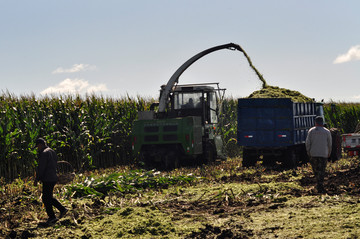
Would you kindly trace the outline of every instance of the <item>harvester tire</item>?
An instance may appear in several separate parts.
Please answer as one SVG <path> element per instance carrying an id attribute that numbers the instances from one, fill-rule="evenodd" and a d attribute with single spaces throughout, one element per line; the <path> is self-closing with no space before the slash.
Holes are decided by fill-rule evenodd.
<path id="1" fill-rule="evenodd" d="M 167 170 L 171 170 L 179 167 L 179 156 L 176 152 L 172 151 L 168 151 L 164 157 L 165 169 Z"/>
<path id="2" fill-rule="evenodd" d="M 214 162 L 215 162 L 216 157 L 215 156 L 215 151 L 214 147 L 211 143 L 207 143 L 205 147 L 204 154 L 205 158 L 205 162 L 206 164 L 210 164 Z"/>

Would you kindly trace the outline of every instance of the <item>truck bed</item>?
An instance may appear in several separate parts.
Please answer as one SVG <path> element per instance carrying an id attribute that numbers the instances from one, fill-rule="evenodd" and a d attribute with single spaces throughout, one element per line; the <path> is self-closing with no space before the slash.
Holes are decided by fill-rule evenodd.
<path id="1" fill-rule="evenodd" d="M 297 103 L 293 102 L 288 98 L 243 98 L 238 100 L 238 133 L 237 131 L 238 143 L 241 146 L 256 147 L 285 147 L 303 143 L 305 143 L 308 130 L 314 126 L 315 113 L 315 103 Z"/>

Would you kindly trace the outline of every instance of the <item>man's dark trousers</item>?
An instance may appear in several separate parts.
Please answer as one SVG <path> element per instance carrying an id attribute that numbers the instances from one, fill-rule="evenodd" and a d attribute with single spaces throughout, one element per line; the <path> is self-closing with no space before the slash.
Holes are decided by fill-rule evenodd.
<path id="1" fill-rule="evenodd" d="M 61 212 L 65 210 L 65 207 L 61 205 L 61 204 L 58 200 L 53 197 L 53 192 L 56 182 L 43 182 L 43 194 L 42 199 L 45 206 L 46 211 L 49 218 L 55 218 L 55 215 L 53 210 L 53 206 L 55 207 Z"/>

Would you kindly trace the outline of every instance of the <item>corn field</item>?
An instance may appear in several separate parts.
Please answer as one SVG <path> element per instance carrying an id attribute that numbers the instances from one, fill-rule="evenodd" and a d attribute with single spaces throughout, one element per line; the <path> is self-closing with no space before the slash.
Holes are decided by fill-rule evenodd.
<path id="1" fill-rule="evenodd" d="M 355 131 L 357 125 L 360 121 L 360 104 L 358 103 L 328 103 L 330 104 L 325 104 L 324 109 L 325 118 L 328 124 L 329 128 L 339 128 L 341 131 L 341 133 L 351 133 Z"/>
<path id="2" fill-rule="evenodd" d="M 77 172 L 94 168 L 104 168 L 124 164 L 134 163 L 134 158 L 131 153 L 130 137 L 133 122 L 136 118 L 138 111 L 147 110 L 154 100 L 150 99 L 124 97 L 120 99 L 112 99 L 93 96 L 87 96 L 83 98 L 79 96 L 46 97 L 38 100 L 34 95 L 17 97 L 4 92 L 0 97 L 0 178 L 10 181 L 16 178 L 32 176 L 37 163 L 37 153 L 34 147 L 35 138 L 42 137 L 47 141 L 49 146 L 57 152 L 59 159 L 70 162 Z M 329 127 L 337 127 L 343 132 L 353 132 L 360 118 L 360 104 L 339 104 L 333 103 L 325 105 L 325 115 Z M 230 157 L 238 156 L 241 150 L 236 144 L 237 99 L 226 99 L 223 103 L 223 112 L 220 119 L 219 130 L 224 137 L 225 146 Z"/>
<path id="3" fill-rule="evenodd" d="M 57 98 L 44 98 L 39 100 L 32 96 L 18 98 L 8 94 L 3 94 L 0 98 L 0 153 L 0 178 L 12 180 L 18 177 L 32 176 L 37 162 L 37 153 L 34 147 L 36 138 L 42 137 L 47 141 L 48 145 L 56 151 L 60 160 L 65 160 L 72 164 L 76 170 L 85 170 L 93 168 L 100 168 L 129 163 L 132 159 L 129 138 L 133 122 L 137 116 L 137 111 L 146 110 L 151 100 L 125 98 L 118 100 L 108 99 L 92 96 L 87 96 L 83 99 L 78 96 L 68 96 Z"/>

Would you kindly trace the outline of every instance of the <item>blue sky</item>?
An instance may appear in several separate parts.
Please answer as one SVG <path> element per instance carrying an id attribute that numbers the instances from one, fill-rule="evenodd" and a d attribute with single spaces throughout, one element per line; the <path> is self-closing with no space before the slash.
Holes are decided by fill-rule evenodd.
<path id="1" fill-rule="evenodd" d="M 126 96 L 157 97 L 161 85 L 166 83 L 179 66 L 191 57 L 199 52 L 211 47 L 232 42 L 240 45 L 251 58 L 252 62 L 263 75 L 268 84 L 299 91 L 307 96 L 320 100 L 340 102 L 360 102 L 360 18 L 359 13 L 360 1 L 354 0 L 335 1 L 331 0 L 272 0 L 233 1 L 195 0 L 156 0 L 152 1 L 118 0 L 63 0 L 59 1 L 51 0 L 0 0 L 0 90 L 19 96 L 33 94 L 40 96 L 47 94 L 94 93 L 115 98 Z M 180 78 L 180 83 L 220 82 L 221 87 L 227 88 L 227 96 L 244 97 L 261 88 L 261 83 L 250 68 L 244 56 L 239 52 L 224 50 L 206 56 L 191 66 Z"/>

